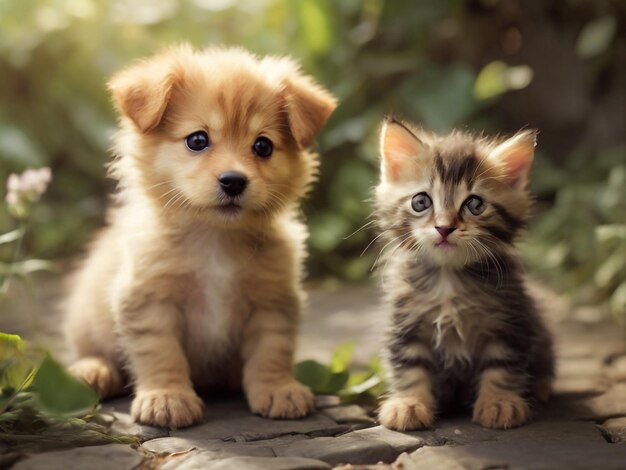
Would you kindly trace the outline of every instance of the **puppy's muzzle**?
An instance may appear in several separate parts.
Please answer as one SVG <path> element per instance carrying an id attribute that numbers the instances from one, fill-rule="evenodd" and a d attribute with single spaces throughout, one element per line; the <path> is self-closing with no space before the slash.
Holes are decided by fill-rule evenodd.
<path id="1" fill-rule="evenodd" d="M 221 174 L 218 179 L 221 188 L 224 193 L 230 197 L 234 197 L 239 195 L 243 193 L 247 187 L 248 181 L 247 177 L 243 174 L 239 172 L 234 171 L 230 171 Z"/>

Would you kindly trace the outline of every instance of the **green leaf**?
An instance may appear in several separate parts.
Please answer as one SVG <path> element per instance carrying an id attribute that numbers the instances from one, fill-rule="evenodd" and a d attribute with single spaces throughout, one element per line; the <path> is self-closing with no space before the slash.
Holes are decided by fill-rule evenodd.
<path id="1" fill-rule="evenodd" d="M 31 389 L 35 396 L 34 406 L 43 411 L 51 414 L 76 416 L 81 415 L 93 409 L 98 404 L 98 396 L 88 385 L 72 376 L 58 363 L 49 355 L 46 355 L 34 378 Z"/>
<path id="2" fill-rule="evenodd" d="M 616 20 L 611 16 L 606 16 L 590 22 L 583 28 L 578 38 L 576 46 L 576 51 L 581 58 L 590 58 L 600 54 L 607 49 L 615 35 L 617 27 Z"/>
<path id="3" fill-rule="evenodd" d="M 333 373 L 330 368 L 314 360 L 305 360 L 295 365 L 294 372 L 297 379 L 302 383 L 310 387 L 314 394 L 337 394 L 345 385 L 350 377 L 348 371 Z"/>
<path id="4" fill-rule="evenodd" d="M 336 348 L 331 359 L 330 368 L 333 373 L 338 373 L 346 371 L 349 367 L 352 361 L 353 354 L 355 346 L 354 342 L 348 342 L 343 344 L 342 344 Z"/>
<path id="5" fill-rule="evenodd" d="M 332 377 L 332 372 L 328 367 L 314 360 L 305 360 L 295 365 L 295 376 L 297 380 L 311 388 L 312 391 L 317 394 L 321 393 L 324 388 L 330 381 Z"/>
<path id="6" fill-rule="evenodd" d="M 474 96 L 479 100 L 484 100 L 492 98 L 502 94 L 510 90 L 517 90 L 525 88 L 531 83 L 533 76 L 533 70 L 527 65 L 509 66 L 505 63 L 501 61 L 495 61 L 486 65 L 480 72 L 476 78 L 474 85 Z"/>
<path id="7" fill-rule="evenodd" d="M 447 130 L 464 121 L 478 109 L 473 93 L 474 75 L 471 69 L 465 65 L 459 64 L 444 68 L 431 64 L 404 86 L 401 95 L 407 105 L 417 110 L 426 127 L 436 130 Z"/>
<path id="8" fill-rule="evenodd" d="M 26 355 L 25 344 L 18 335 L 0 333 L 0 392 L 5 393 L 7 390 L 11 392 L 19 391 L 25 384 L 30 373 L 34 367 L 33 361 Z"/>
<path id="9" fill-rule="evenodd" d="M 326 3 L 319 0 L 300 0 L 297 2 L 299 15 L 299 21 L 302 36 L 309 51 L 314 54 L 323 54 L 328 51 L 332 43 L 332 29 L 330 23 L 330 17 L 325 10 Z"/>

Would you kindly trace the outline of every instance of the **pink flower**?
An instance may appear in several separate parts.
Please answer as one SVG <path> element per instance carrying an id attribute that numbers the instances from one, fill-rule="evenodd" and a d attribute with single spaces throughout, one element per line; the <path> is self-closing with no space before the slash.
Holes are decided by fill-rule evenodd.
<path id="1" fill-rule="evenodd" d="M 41 196 L 46 190 L 52 178 L 52 174 L 49 166 L 37 169 L 28 169 L 20 175 L 16 174 L 10 174 L 7 180 L 7 194 L 5 200 L 12 215 L 17 218 L 25 218 L 30 214 L 31 206 L 39 200 Z"/>

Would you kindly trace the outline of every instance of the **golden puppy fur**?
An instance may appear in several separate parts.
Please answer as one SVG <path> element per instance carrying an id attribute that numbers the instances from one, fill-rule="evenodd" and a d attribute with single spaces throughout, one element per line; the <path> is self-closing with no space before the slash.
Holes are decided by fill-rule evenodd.
<path id="1" fill-rule="evenodd" d="M 270 57 L 259 59 L 241 49 L 209 49 L 199 53 L 185 45 L 164 51 L 115 75 L 109 85 L 122 118 L 110 171 L 121 187 L 109 215 L 109 224 L 96 239 L 82 268 L 77 272 L 67 304 L 67 336 L 79 359 L 70 369 L 94 387 L 103 398 L 121 393 L 129 375 L 136 393 L 130 410 L 137 421 L 151 425 L 183 427 L 202 419 L 203 403 L 194 389 L 244 389 L 252 412 L 274 418 L 291 418 L 306 415 L 314 405 L 311 392 L 292 377 L 292 360 L 300 307 L 302 301 L 301 274 L 306 228 L 297 218 L 297 203 L 306 193 L 317 171 L 317 155 L 306 151 L 336 105 L 335 99 L 301 72 L 291 59 Z M 244 192 L 234 197 L 226 196 L 218 180 L 224 173 L 236 171 L 248 179 Z M 192 152 L 186 145 L 186 137 L 199 130 L 207 133 L 211 144 L 203 151 Z M 261 136 L 274 143 L 271 157 L 261 157 L 252 147 Z"/>

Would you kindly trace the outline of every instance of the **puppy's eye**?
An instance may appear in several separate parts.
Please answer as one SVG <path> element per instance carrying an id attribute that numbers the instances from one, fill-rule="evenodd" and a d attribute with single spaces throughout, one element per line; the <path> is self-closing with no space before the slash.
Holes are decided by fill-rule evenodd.
<path id="1" fill-rule="evenodd" d="M 273 144 L 271 140 L 266 137 L 260 136 L 262 137 L 258 137 L 254 143 L 252 148 L 255 154 L 261 157 L 266 158 L 271 157 L 273 150 Z"/>
<path id="2" fill-rule="evenodd" d="M 414 196 L 411 202 L 411 206 L 414 211 L 418 213 L 422 212 L 426 210 L 432 206 L 432 201 L 428 194 L 421 192 Z"/>
<path id="3" fill-rule="evenodd" d="M 204 150 L 209 147 L 211 143 L 208 134 L 204 131 L 197 131 L 186 137 L 185 142 L 188 149 L 194 152 L 200 152 Z"/>
<path id="4" fill-rule="evenodd" d="M 476 215 L 480 215 L 485 210 L 485 206 L 484 202 L 480 197 L 476 196 L 471 196 L 465 201 L 464 206 L 471 214 Z"/>

